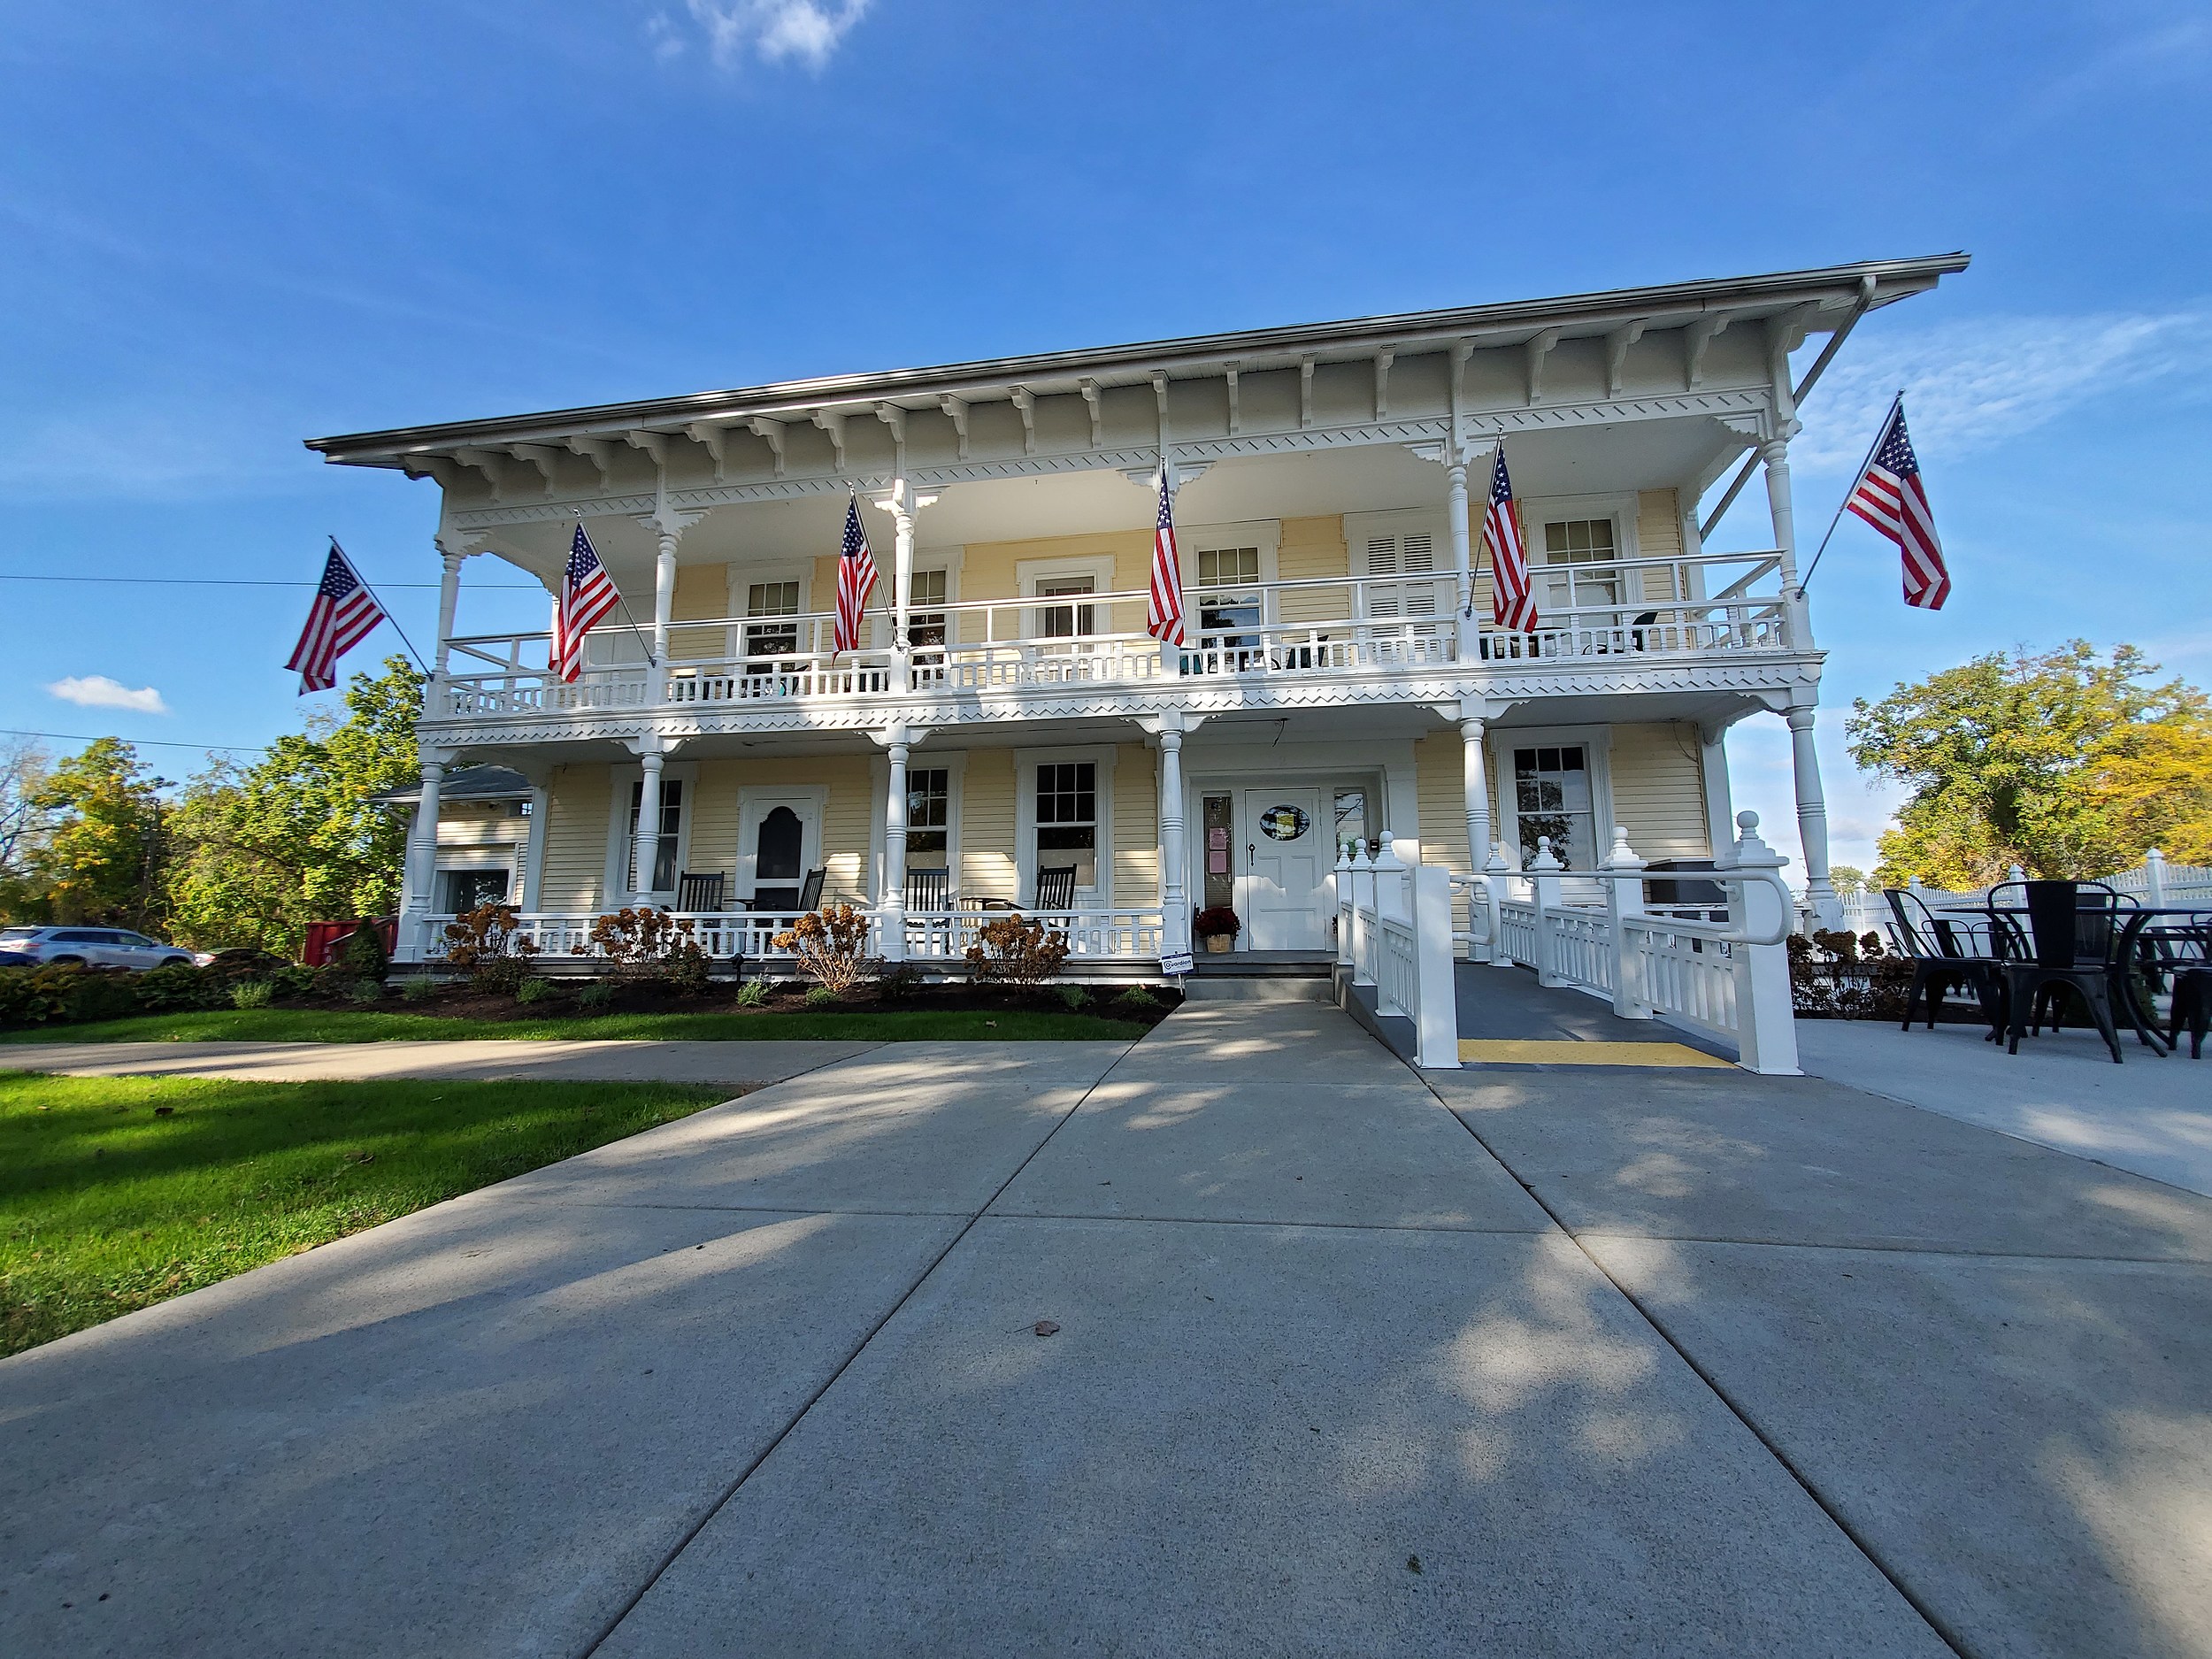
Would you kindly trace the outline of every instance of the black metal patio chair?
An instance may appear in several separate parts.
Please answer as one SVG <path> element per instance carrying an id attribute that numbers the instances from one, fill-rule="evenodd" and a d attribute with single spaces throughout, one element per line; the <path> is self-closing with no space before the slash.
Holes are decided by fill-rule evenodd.
<path id="1" fill-rule="evenodd" d="M 1928 1029 L 1932 1030 L 1938 1023 L 1946 990 L 1953 984 L 1974 993 L 1994 1036 L 2006 1024 L 2006 976 L 1987 923 L 1935 916 L 1919 895 L 1908 889 L 1884 889 L 1884 895 L 1895 922 L 1897 936 L 1913 963 L 1914 974 L 1901 1029 L 1910 1030 L 1916 1003 L 1925 995 Z"/>
<path id="2" fill-rule="evenodd" d="M 2154 972 L 2171 986 L 2166 1039 L 2170 1048 L 2177 1051 L 2180 1033 L 2185 1025 L 2191 1036 L 2191 1058 L 2201 1059 L 2204 1041 L 2212 1025 L 2212 921 L 2199 919 L 2177 926 L 2162 927 L 2147 933 L 2143 941 L 2146 951 L 2154 957 Z"/>
<path id="3" fill-rule="evenodd" d="M 2016 1054 L 2022 1035 L 2039 1033 L 2046 1016 L 2059 1029 L 2059 995 L 2070 990 L 2082 1002 L 2117 1064 L 2123 1062 L 2113 1010 L 2116 986 L 2139 1038 L 2147 1046 L 2156 1046 L 2137 1011 L 2121 953 L 2123 895 L 2101 883 L 2030 881 L 1999 884 L 1987 895 L 1993 937 L 2004 941 L 2006 989 L 2008 1004 L 2008 1053 Z M 2008 909 L 2024 910 L 2024 918 L 2006 914 Z"/>

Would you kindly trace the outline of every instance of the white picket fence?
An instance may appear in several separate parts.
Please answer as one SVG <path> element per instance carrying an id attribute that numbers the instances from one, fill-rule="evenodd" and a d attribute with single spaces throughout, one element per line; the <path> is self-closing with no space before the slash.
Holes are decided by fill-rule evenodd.
<path id="1" fill-rule="evenodd" d="M 1379 1010 L 1408 1018 L 1416 1028 L 1416 1064 L 1425 1069 L 1457 1069 L 1458 1055 L 1453 891 L 1448 872 L 1438 865 L 1404 864 L 1395 852 L 1394 833 L 1385 832 L 1379 850 L 1344 855 L 1330 876 L 1340 964 L 1349 971 L 1354 986 L 1373 987 Z"/>
<path id="2" fill-rule="evenodd" d="M 2103 879 L 2107 885 L 2152 907 L 2201 904 L 2212 909 L 2212 867 L 2170 864 L 2158 849 L 2151 849 L 2142 866 Z M 1844 927 L 1854 933 L 1876 933 L 1893 948 L 1898 948 L 1893 918 L 1881 891 L 1876 890 L 1841 896 Z M 1957 891 L 1924 887 L 1915 877 L 1908 885 L 1929 904 L 1970 906 L 1985 902 L 1990 888 Z M 2014 866 L 2008 879 L 2017 881 L 2027 879 L 2018 866 Z"/>
<path id="3" fill-rule="evenodd" d="M 1728 920 L 1650 913 L 1644 900 L 1644 862 L 1628 847 L 1624 830 L 1616 827 L 1612 849 L 1595 874 L 1606 897 L 1601 904 L 1567 902 L 1563 895 L 1563 867 L 1545 840 L 1525 871 L 1502 845 L 1495 849 L 1480 881 L 1457 884 L 1468 896 L 1471 920 L 1461 934 L 1474 961 L 1533 967 L 1543 985 L 1572 987 L 1606 997 L 1624 1018 L 1667 1018 L 1736 1045 L 1743 1066 L 1770 1076 L 1799 1074 L 1786 941 L 1793 925 L 1794 901 L 1779 872 L 1786 862 L 1757 836 L 1758 814 L 1746 811 L 1737 817 L 1742 836 L 1709 876 L 1728 891 Z"/>

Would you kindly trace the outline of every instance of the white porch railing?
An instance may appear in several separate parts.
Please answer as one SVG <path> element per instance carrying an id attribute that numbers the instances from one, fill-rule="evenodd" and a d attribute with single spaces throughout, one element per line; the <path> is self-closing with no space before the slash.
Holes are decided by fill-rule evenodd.
<path id="1" fill-rule="evenodd" d="M 649 627 L 604 621 L 591 634 L 592 658 L 576 681 L 561 682 L 548 669 L 549 634 L 539 633 L 454 637 L 433 718 L 598 711 L 1060 685 L 1340 674 L 1476 663 L 1504 664 L 1678 660 L 1795 648 L 1774 554 L 1755 552 L 1541 568 L 1541 592 L 1555 600 L 1533 634 L 1504 633 L 1492 627 L 1484 604 L 1465 617 L 1452 573 L 1313 579 L 1188 590 L 1187 612 L 1194 624 L 1187 647 L 1168 649 L 1144 634 L 1147 592 L 1058 595 L 919 606 L 910 614 L 910 649 L 895 650 L 887 611 L 871 612 L 869 641 L 857 651 L 835 653 L 833 613 L 685 620 L 670 624 L 667 660 L 649 663 Z"/>
<path id="2" fill-rule="evenodd" d="M 1544 985 L 1579 988 L 1610 999 L 1616 1013 L 1631 1019 L 1663 1016 L 1737 1045 L 1741 1065 L 1763 1074 L 1799 1074 L 1785 940 L 1791 927 L 1793 900 L 1779 872 L 1785 862 L 1757 837 L 1757 813 L 1738 814 L 1741 837 L 1708 879 L 1729 889 L 1729 915 L 1724 922 L 1651 914 L 1643 902 L 1645 863 L 1628 848 L 1624 831 L 1617 827 L 1612 849 L 1596 874 L 1607 895 L 1603 905 L 1564 902 L 1560 893 L 1563 869 L 1544 840 L 1524 873 L 1501 846 L 1486 870 L 1499 920 L 1492 964 L 1532 966 Z"/>
<path id="3" fill-rule="evenodd" d="M 1373 987 L 1379 1010 L 1408 1018 L 1416 1028 L 1416 1064 L 1425 1069 L 1457 1069 L 1458 1054 L 1452 894 L 1448 872 L 1435 864 L 1404 865 L 1395 852 L 1394 833 L 1385 832 L 1379 852 L 1342 855 L 1330 878 L 1340 965 L 1350 970 L 1354 986 Z"/>
<path id="4" fill-rule="evenodd" d="M 1018 913 L 1066 935 L 1071 958 L 1156 962 L 1161 954 L 1164 919 L 1158 910 L 1119 909 Z M 800 914 L 729 913 L 672 913 L 672 919 L 692 924 L 691 936 L 710 958 L 741 957 L 749 962 L 791 960 L 792 953 L 778 949 L 773 941 L 794 927 Z M 962 962 L 983 927 L 1014 912 L 964 910 L 903 913 L 904 960 L 940 964 Z M 534 941 L 534 955 L 553 960 L 602 962 L 606 955 L 592 938 L 594 926 L 603 912 L 526 912 L 518 918 L 518 930 Z M 427 917 L 419 959 L 436 960 L 442 956 L 443 927 L 455 917 Z M 888 914 L 870 909 L 870 953 L 891 957 Z"/>

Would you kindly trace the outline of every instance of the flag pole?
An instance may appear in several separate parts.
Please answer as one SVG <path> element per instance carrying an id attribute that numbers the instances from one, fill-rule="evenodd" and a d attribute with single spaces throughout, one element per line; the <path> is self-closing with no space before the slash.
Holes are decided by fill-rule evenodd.
<path id="1" fill-rule="evenodd" d="M 1893 398 L 1893 403 L 1878 426 L 1877 432 L 1860 466 L 1854 474 L 1812 560 L 1799 580 L 1798 587 L 1801 595 L 1809 584 L 1843 513 L 1864 477 L 1868 466 L 1901 407 L 1902 388 Z"/>
<path id="2" fill-rule="evenodd" d="M 357 579 L 375 601 L 385 619 L 391 623 L 419 671 L 426 675 L 429 672 L 419 653 L 412 644 L 390 607 L 384 605 L 380 596 L 352 565 L 349 556 L 346 555 L 333 534 L 329 538 L 332 549 L 343 559 Z"/>
<path id="3" fill-rule="evenodd" d="M 657 658 L 651 643 L 652 636 L 637 625 L 634 616 L 628 610 L 626 600 L 618 585 L 615 585 L 618 603 L 633 634 L 641 639 L 647 654 L 649 666 L 657 667 Z M 580 513 L 576 521 L 580 529 L 583 527 L 583 522 Z M 611 569 L 607 572 L 610 584 L 613 585 Z"/>

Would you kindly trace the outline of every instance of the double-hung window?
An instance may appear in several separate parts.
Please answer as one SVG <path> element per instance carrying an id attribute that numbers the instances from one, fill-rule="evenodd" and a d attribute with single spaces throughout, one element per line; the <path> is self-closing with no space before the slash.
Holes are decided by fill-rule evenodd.
<path id="1" fill-rule="evenodd" d="M 746 614 L 749 619 L 745 630 L 745 655 L 751 660 L 797 655 L 799 648 L 800 583 L 796 580 L 752 582 L 748 588 Z M 749 660 L 750 672 L 769 672 L 773 664 L 769 661 Z"/>
<path id="2" fill-rule="evenodd" d="M 910 576 L 908 644 L 918 652 L 941 653 L 948 640 L 948 617 L 944 609 L 948 594 L 948 573 L 945 570 L 915 571 Z"/>
<path id="3" fill-rule="evenodd" d="M 1077 889 L 1097 887 L 1098 808 L 1096 763 L 1087 761 L 1039 764 L 1036 772 L 1036 793 L 1034 867 L 1039 872 L 1073 865 Z"/>
<path id="4" fill-rule="evenodd" d="M 683 784 L 680 780 L 664 777 L 662 781 L 658 833 L 649 842 L 652 858 L 650 885 L 641 886 L 638 880 L 637 830 L 643 794 L 642 780 L 632 783 L 628 820 L 631 850 L 627 866 L 631 892 L 669 893 L 675 891 L 682 814 Z"/>
<path id="5" fill-rule="evenodd" d="M 1617 605 L 1621 597 L 1618 540 L 1613 518 L 1548 521 L 1544 524 L 1542 554 L 1546 610 L 1581 610 Z"/>
<path id="6" fill-rule="evenodd" d="M 1036 611 L 1038 634 L 1046 639 L 1076 639 L 1096 633 L 1096 606 L 1088 603 L 1039 603 Z M 1033 590 L 1039 600 L 1063 599 L 1096 593 L 1096 579 L 1087 574 L 1039 578 Z"/>
<path id="7" fill-rule="evenodd" d="M 1256 649 L 1261 642 L 1258 631 L 1263 619 L 1260 549 L 1256 547 L 1237 548 L 1202 548 L 1195 556 L 1200 630 L 1208 647 L 1237 649 Z"/>
<path id="8" fill-rule="evenodd" d="M 1515 749 L 1513 781 L 1519 842 L 1525 865 L 1538 854 L 1540 838 L 1548 840 L 1552 852 L 1569 869 L 1587 872 L 1595 866 L 1594 800 L 1586 749 L 1579 743 Z"/>
<path id="9" fill-rule="evenodd" d="M 906 863 L 909 870 L 942 870 L 949 869 L 950 781 L 949 768 L 910 768 L 907 773 L 907 818 Z"/>

